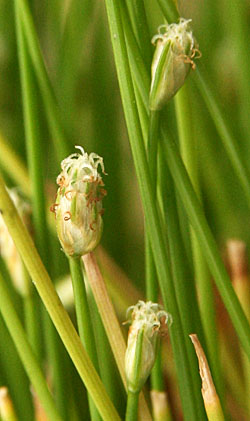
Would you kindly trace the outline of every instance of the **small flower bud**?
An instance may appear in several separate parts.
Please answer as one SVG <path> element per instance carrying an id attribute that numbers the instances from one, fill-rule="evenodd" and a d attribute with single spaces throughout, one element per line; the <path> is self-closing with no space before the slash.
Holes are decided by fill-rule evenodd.
<path id="1" fill-rule="evenodd" d="M 70 256 L 79 257 L 93 250 L 98 244 L 101 237 L 103 224 L 102 219 L 103 210 L 102 205 L 102 200 L 106 193 L 103 187 L 104 185 L 101 175 L 97 172 L 99 164 L 105 175 L 103 159 L 93 152 L 89 156 L 81 147 L 77 146 L 81 153 L 74 153 L 61 162 L 62 171 L 57 178 L 58 189 L 56 202 L 50 210 L 55 211 L 58 237 L 65 253 Z"/>
<path id="2" fill-rule="evenodd" d="M 152 110 L 161 110 L 167 102 L 171 99 L 182 86 L 191 68 L 196 68 L 193 60 L 197 52 L 200 56 L 199 50 L 191 30 L 188 29 L 189 23 L 192 21 L 181 18 L 179 24 L 161 25 L 158 29 L 158 34 L 153 37 L 152 42 L 156 47 L 152 64 L 152 78 L 149 102 L 149 108 Z"/>
<path id="3" fill-rule="evenodd" d="M 170 315 L 162 309 L 162 307 L 156 303 L 139 301 L 136 305 L 128 308 L 127 313 L 132 312 L 131 316 L 132 322 L 129 332 L 127 348 L 125 358 L 125 369 L 128 387 L 131 392 L 136 393 L 140 391 L 147 379 L 151 371 L 155 361 L 159 334 L 162 333 L 168 321 L 172 319 Z M 143 336 L 142 341 L 140 363 L 139 367 L 137 366 L 136 353 L 138 343 L 138 339 L 141 332 Z"/>

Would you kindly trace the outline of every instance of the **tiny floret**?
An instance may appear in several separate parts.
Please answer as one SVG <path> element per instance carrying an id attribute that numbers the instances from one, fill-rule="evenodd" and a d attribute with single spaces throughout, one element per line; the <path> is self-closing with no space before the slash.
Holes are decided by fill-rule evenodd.
<path id="1" fill-rule="evenodd" d="M 187 76 L 191 68 L 195 69 L 194 59 L 201 55 L 200 54 L 196 41 L 190 28 L 189 28 L 191 20 L 187 20 L 182 17 L 179 22 L 168 25 L 161 25 L 158 29 L 158 33 L 152 38 L 152 42 L 156 47 L 152 64 L 152 78 L 150 96 L 150 110 L 160 110 L 176 93 L 184 83 Z"/>
<path id="2" fill-rule="evenodd" d="M 67 255 L 75 257 L 81 256 L 93 250 L 98 244 L 100 240 L 102 232 L 102 217 L 103 211 L 102 204 L 102 200 L 107 191 L 103 188 L 104 184 L 101 175 L 98 171 L 99 166 L 103 174 L 106 174 L 104 169 L 103 158 L 94 153 L 87 154 L 81 146 L 75 146 L 81 153 L 74 153 L 62 161 L 61 165 L 62 171 L 57 178 L 58 189 L 56 202 L 51 209 L 55 213 L 58 236 L 64 251 Z"/>
<path id="3" fill-rule="evenodd" d="M 131 324 L 129 331 L 127 348 L 125 358 L 125 369 L 127 380 L 128 388 L 130 391 L 135 393 L 141 390 L 151 371 L 155 361 L 159 336 L 166 331 L 166 325 L 172 323 L 172 318 L 170 314 L 163 310 L 163 308 L 157 303 L 139 301 L 136 305 L 128 308 L 127 313 L 127 318 L 130 314 Z M 136 373 L 136 352 L 138 344 L 138 338 L 141 331 L 143 333 L 140 362 L 139 373 Z"/>

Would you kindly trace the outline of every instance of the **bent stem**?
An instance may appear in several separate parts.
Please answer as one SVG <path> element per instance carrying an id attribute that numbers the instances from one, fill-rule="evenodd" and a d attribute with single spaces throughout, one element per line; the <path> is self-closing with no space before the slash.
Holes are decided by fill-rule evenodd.
<path id="1" fill-rule="evenodd" d="M 82 257 L 89 283 L 95 299 L 109 342 L 114 355 L 114 357 L 124 385 L 126 389 L 125 364 L 125 358 L 126 346 L 122 332 L 112 303 L 109 297 L 104 280 L 98 266 L 94 253 L 90 252 Z M 140 406 L 139 411 L 142 420 L 150 420 L 151 418 L 147 405 L 143 396 L 140 396 Z"/>
<path id="2" fill-rule="evenodd" d="M 21 220 L 6 190 L 2 177 L 0 175 L 0 207 L 3 218 L 28 271 L 49 314 L 80 376 L 93 399 L 103 419 L 109 421 L 111 417 L 115 421 L 121 420 L 108 396 L 106 391 L 89 357 L 78 336 L 72 323 L 59 298 L 55 290 L 51 280 L 39 256 L 32 240 Z"/>

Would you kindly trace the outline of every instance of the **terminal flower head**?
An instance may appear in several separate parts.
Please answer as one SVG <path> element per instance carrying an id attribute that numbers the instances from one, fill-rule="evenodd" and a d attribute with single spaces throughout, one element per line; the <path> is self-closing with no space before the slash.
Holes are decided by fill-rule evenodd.
<path id="1" fill-rule="evenodd" d="M 195 68 L 194 60 L 196 55 L 200 55 L 197 44 L 189 27 L 191 20 L 180 18 L 179 24 L 173 23 L 169 25 L 161 25 L 158 29 L 158 34 L 153 37 L 152 42 L 156 47 L 152 64 L 152 77 L 149 104 L 150 110 L 160 110 L 176 93 L 184 83 L 187 76 L 191 68 Z"/>
<path id="2" fill-rule="evenodd" d="M 129 331 L 127 348 L 125 358 L 125 369 L 128 387 L 130 391 L 135 393 L 141 390 L 151 371 L 155 361 L 159 336 L 166 330 L 166 326 L 169 321 L 171 322 L 172 318 L 170 314 L 164 311 L 160 305 L 156 303 L 140 301 L 135 306 L 128 307 L 127 315 L 131 314 L 131 325 Z M 141 342 L 141 348 L 140 363 L 138 368 L 138 341 L 139 335 L 142 335 Z"/>
<path id="3" fill-rule="evenodd" d="M 102 200 L 107 191 L 103 188 L 104 184 L 101 175 L 98 171 L 99 166 L 103 174 L 105 174 L 103 158 L 94 153 L 87 154 L 82 147 L 76 146 L 80 151 L 80 153 L 74 153 L 62 161 L 61 165 L 62 171 L 57 178 L 58 189 L 56 203 L 52 206 L 51 210 L 55 212 L 57 232 L 60 242 L 65 253 L 70 256 L 79 257 L 93 250 L 98 244 L 101 237 L 103 224 L 102 219 L 103 210 L 102 205 Z"/>

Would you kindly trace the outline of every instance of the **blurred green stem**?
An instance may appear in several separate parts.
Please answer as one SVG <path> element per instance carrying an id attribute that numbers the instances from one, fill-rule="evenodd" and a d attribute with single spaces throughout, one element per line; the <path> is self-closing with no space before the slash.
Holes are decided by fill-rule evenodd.
<path id="1" fill-rule="evenodd" d="M 91 319 L 88 304 L 84 281 L 82 271 L 80 258 L 69 257 L 70 270 L 72 279 L 74 293 L 77 322 L 80 337 L 97 371 L 98 371 L 98 366 L 97 355 L 95 347 L 95 341 Z M 91 418 L 92 421 L 98 421 L 101 419 L 99 414 L 90 396 L 88 396 Z"/>
<path id="2" fill-rule="evenodd" d="M 246 318 L 231 284 L 229 277 L 221 260 L 218 249 L 198 199 L 195 193 L 192 185 L 180 156 L 176 145 L 172 138 L 166 136 L 166 132 L 163 131 L 163 147 L 164 145 L 166 159 L 177 189 L 186 212 L 192 225 L 201 246 L 206 259 L 225 305 L 227 309 L 243 347 L 250 359 L 250 328 Z"/>
<path id="3" fill-rule="evenodd" d="M 10 333 L 17 349 L 20 357 L 26 370 L 28 375 L 47 414 L 48 418 L 54 421 L 60 421 L 62 420 L 56 408 L 55 404 L 49 391 L 44 377 L 40 367 L 28 341 L 20 321 L 14 309 L 3 280 L 0 275 L 0 310 Z"/>
<path id="4" fill-rule="evenodd" d="M 36 94 L 37 92 L 37 87 L 34 81 L 34 76 L 21 21 L 21 10 L 16 0 L 15 5 L 17 40 L 18 47 L 22 94 L 25 131 L 28 159 L 28 163 L 31 182 L 32 200 L 33 220 L 35 232 L 35 240 L 45 266 L 49 267 L 49 238 L 46 217 L 46 210 L 44 191 L 43 168 L 41 157 L 43 156 L 41 145 L 38 106 Z M 59 344 L 56 331 L 46 311 L 42 308 L 46 347 L 50 368 L 53 374 L 53 381 L 55 388 L 56 399 L 62 416 L 66 417 L 67 412 L 67 408 L 64 391 L 64 378 L 63 369 L 60 363 L 58 348 Z M 30 314 L 38 318 L 38 304 L 37 311 Z M 38 328 L 32 330 L 37 332 L 38 339 L 40 337 L 40 333 Z M 37 348 L 35 351 L 37 355 L 40 355 L 41 351 Z M 38 323 L 34 318 L 33 323 L 38 327 Z M 37 345 L 39 342 L 37 338 L 33 343 Z M 37 302 L 37 297 L 34 293 L 33 297 Z"/>
<path id="5" fill-rule="evenodd" d="M 51 280 L 39 256 L 31 238 L 24 226 L 6 190 L 2 177 L 0 177 L 0 207 L 2 214 L 4 220 L 28 271 L 55 326 L 85 385 L 92 397 L 104 421 L 110 421 L 110 418 L 115 421 L 119 421 L 120 418 L 108 396 L 102 383 L 93 366 L 69 317 L 57 295 Z"/>
<path id="6" fill-rule="evenodd" d="M 216 316 L 214 299 L 211 279 L 207 264 L 202 252 L 200 244 L 191 227 L 191 238 L 193 254 L 193 258 L 195 273 L 195 279 L 198 290 L 199 305 L 208 351 L 208 357 L 217 388 L 221 393 L 221 371 L 218 348 L 218 341 L 216 325 Z M 195 137 L 193 127 L 190 92 L 188 81 L 175 96 L 175 105 L 181 152 L 183 161 L 198 197 L 201 198 L 198 176 L 198 171 Z"/>

